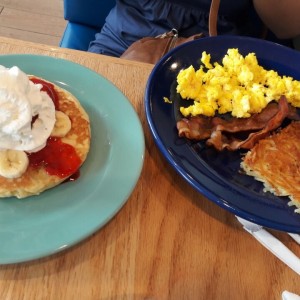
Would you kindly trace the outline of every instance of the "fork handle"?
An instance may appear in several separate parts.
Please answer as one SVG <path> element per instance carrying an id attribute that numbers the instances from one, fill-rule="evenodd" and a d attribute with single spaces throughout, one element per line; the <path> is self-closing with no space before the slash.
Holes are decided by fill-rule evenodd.
<path id="1" fill-rule="evenodd" d="M 294 239 L 300 246 L 300 235 L 299 234 L 289 233 L 288 233 L 291 238 Z"/>
<path id="2" fill-rule="evenodd" d="M 267 231 L 263 229 L 259 230 L 260 231 L 252 232 L 250 231 L 245 228 L 248 232 L 252 234 L 258 241 L 270 251 L 278 258 L 293 270 L 299 275 L 300 275 L 300 259 L 279 240 Z"/>

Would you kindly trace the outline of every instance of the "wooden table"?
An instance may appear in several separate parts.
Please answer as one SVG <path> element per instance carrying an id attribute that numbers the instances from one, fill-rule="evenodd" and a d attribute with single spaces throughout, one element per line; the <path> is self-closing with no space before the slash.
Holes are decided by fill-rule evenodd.
<path id="1" fill-rule="evenodd" d="M 146 153 L 143 171 L 135 189 L 124 206 L 116 216 L 100 230 L 77 245 L 55 255 L 30 262 L 0 266 L 0 299 L 58 299 L 202 299 L 280 299 L 283 289 L 300 294 L 300 278 L 241 228 L 233 215 L 222 209 L 193 190 L 168 164 L 156 147 L 145 120 L 143 97 L 146 82 L 153 65 L 133 62 L 82 52 L 63 49 L 4 38 L 0 38 L 0 54 L 22 53 L 39 54 L 63 58 L 87 66 L 111 80 L 131 101 L 139 115 L 144 128 L 146 144 Z M 275 232 L 273 233 L 300 257 L 300 248 L 286 234 Z"/>

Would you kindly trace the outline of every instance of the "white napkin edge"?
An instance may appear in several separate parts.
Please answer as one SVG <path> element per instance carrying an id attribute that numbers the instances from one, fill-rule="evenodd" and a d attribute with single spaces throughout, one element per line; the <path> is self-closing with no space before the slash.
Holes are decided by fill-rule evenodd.
<path id="1" fill-rule="evenodd" d="M 300 296 L 291 292 L 285 290 L 284 292 L 283 290 L 282 296 L 282 300 L 300 300 Z"/>

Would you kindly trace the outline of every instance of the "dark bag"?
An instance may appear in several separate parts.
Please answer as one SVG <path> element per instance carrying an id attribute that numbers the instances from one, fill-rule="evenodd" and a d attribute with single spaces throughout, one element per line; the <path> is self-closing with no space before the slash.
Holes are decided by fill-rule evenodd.
<path id="1" fill-rule="evenodd" d="M 179 37 L 176 29 L 173 29 L 170 31 L 155 37 L 145 37 L 133 43 L 121 56 L 121 58 L 154 64 L 163 56 L 169 51 L 177 46 L 189 41 L 191 41 L 202 37 L 205 35 L 202 33 L 196 34 L 186 38 L 184 37 Z M 221 0 L 212 0 L 210 8 L 209 19 L 209 36 L 213 36 L 217 35 L 217 19 L 220 1 Z"/>

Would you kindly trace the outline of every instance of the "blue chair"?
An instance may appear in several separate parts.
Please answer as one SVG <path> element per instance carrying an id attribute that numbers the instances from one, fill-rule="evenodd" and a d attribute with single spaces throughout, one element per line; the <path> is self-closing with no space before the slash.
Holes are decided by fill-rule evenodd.
<path id="1" fill-rule="evenodd" d="M 85 51 L 87 50 L 90 42 L 95 39 L 95 34 L 100 31 L 105 21 L 105 19 L 111 9 L 115 4 L 115 0 L 64 0 L 64 19 L 68 21 L 60 43 L 60 47 L 73 49 Z"/>

